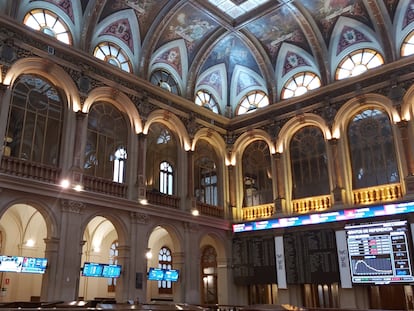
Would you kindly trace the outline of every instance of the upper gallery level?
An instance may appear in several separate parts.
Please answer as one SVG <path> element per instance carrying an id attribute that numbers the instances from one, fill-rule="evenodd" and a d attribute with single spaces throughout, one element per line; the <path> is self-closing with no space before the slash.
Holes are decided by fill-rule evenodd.
<path id="1" fill-rule="evenodd" d="M 414 169 L 413 158 L 413 45 L 414 24 L 411 1 L 299 1 L 227 2 L 228 9 L 208 1 L 6 1 L 0 2 L 1 21 L 0 44 L 1 87 L 0 136 L 4 137 L 0 170 L 1 180 L 10 187 L 26 187 L 21 179 L 49 185 L 52 192 L 77 190 L 84 195 L 99 195 L 143 206 L 172 208 L 233 221 L 240 221 L 306 213 L 384 202 L 412 199 Z"/>

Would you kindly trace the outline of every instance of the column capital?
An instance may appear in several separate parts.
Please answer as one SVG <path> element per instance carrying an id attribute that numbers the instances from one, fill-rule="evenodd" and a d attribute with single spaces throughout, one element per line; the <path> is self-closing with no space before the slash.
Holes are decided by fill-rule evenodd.
<path id="1" fill-rule="evenodd" d="M 137 212 L 131 212 L 130 214 L 132 222 L 138 224 L 147 224 L 149 220 L 149 218 L 148 214 L 141 213 Z"/>
<path id="2" fill-rule="evenodd" d="M 406 120 L 400 120 L 400 121 L 396 123 L 399 128 L 402 129 L 406 129 L 408 126 L 409 122 Z"/>
<path id="3" fill-rule="evenodd" d="M 328 143 L 331 145 L 337 145 L 339 140 L 339 138 L 332 138 L 328 140 Z"/>
<path id="4" fill-rule="evenodd" d="M 80 110 L 79 110 L 75 112 L 76 116 L 76 119 L 79 120 L 83 120 L 87 117 L 88 113 L 84 112 Z"/>
<path id="5" fill-rule="evenodd" d="M 62 212 L 64 212 L 78 214 L 82 213 L 82 212 L 86 207 L 86 205 L 82 202 L 70 200 L 63 199 L 61 200 L 61 204 Z"/>

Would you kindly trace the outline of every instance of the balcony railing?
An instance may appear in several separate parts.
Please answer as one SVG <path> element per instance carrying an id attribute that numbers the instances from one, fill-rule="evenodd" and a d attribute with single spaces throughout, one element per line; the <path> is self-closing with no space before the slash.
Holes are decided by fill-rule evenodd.
<path id="1" fill-rule="evenodd" d="M 357 189 L 353 190 L 353 194 L 354 204 L 358 205 L 363 204 L 372 204 L 377 202 L 392 201 L 399 199 L 403 196 L 401 186 L 398 182 L 394 184 L 390 184 L 372 187 Z"/>
<path id="2" fill-rule="evenodd" d="M 212 216 L 212 217 L 223 218 L 224 216 L 224 208 L 219 206 L 215 206 L 200 202 L 197 202 L 196 204 L 197 208 L 201 215 Z"/>
<path id="3" fill-rule="evenodd" d="M 107 179 L 99 178 L 93 176 L 83 175 L 83 182 L 82 182 L 84 190 L 101 193 L 113 196 L 122 197 L 126 197 L 127 189 L 127 185 L 119 183 L 117 183 Z"/>
<path id="4" fill-rule="evenodd" d="M 179 208 L 180 200 L 180 198 L 176 196 L 164 194 L 160 192 L 152 190 L 147 190 L 146 195 L 148 202 L 148 203 L 172 208 L 177 209 Z"/>
<path id="5" fill-rule="evenodd" d="M 56 167 L 42 164 L 21 159 L 7 156 L 3 156 L 1 160 L 1 165 L 0 169 L 1 173 L 22 177 L 49 183 L 57 184 L 59 180 L 60 174 L 60 170 Z"/>
<path id="6" fill-rule="evenodd" d="M 292 209 L 293 213 L 300 213 L 298 214 L 306 213 L 317 212 L 326 210 L 332 207 L 332 199 L 331 195 L 324 195 L 322 196 L 318 196 L 292 200 Z"/>
<path id="7" fill-rule="evenodd" d="M 243 207 L 242 211 L 244 220 L 252 220 L 257 219 L 270 218 L 274 215 L 275 211 L 275 208 L 274 203 L 270 203 L 266 204 L 248 207 Z"/>

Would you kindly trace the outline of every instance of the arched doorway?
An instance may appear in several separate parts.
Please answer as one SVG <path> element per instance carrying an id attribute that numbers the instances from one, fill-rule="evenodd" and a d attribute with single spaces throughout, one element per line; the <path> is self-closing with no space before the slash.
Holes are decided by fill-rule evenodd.
<path id="1" fill-rule="evenodd" d="M 4 270 L 0 274 L 0 298 L 4 301 L 40 301 L 43 276 L 47 267 L 47 261 L 45 258 L 45 244 L 44 240 L 47 236 L 47 227 L 46 222 L 43 216 L 35 207 L 25 204 L 15 204 L 7 209 L 0 219 L 0 253 L 1 257 L 0 270 Z M 14 270 L 11 262 L 15 263 Z"/>
<path id="2" fill-rule="evenodd" d="M 180 280 L 180 270 L 181 264 L 175 255 L 177 251 L 177 247 L 174 236 L 169 232 L 169 228 L 158 226 L 151 232 L 148 242 L 147 263 L 148 270 L 153 269 L 161 270 L 158 278 L 147 278 L 147 301 L 178 301 L 180 293 L 178 287 Z M 170 271 L 173 270 L 178 272 L 178 279 L 171 280 L 167 276 L 166 271 Z"/>
<path id="3" fill-rule="evenodd" d="M 117 231 L 111 221 L 104 217 L 100 216 L 96 216 L 87 224 L 84 234 L 84 243 L 82 255 L 81 274 L 79 286 L 79 299 L 88 300 L 115 300 L 116 286 L 118 277 L 109 277 L 103 273 L 104 267 L 108 265 L 118 265 L 118 248 L 119 244 Z"/>
<path id="4" fill-rule="evenodd" d="M 212 304 L 218 304 L 217 287 L 217 253 L 215 249 L 210 245 L 208 245 L 203 248 L 201 255 L 202 292 L 202 303 L 207 305 Z"/>

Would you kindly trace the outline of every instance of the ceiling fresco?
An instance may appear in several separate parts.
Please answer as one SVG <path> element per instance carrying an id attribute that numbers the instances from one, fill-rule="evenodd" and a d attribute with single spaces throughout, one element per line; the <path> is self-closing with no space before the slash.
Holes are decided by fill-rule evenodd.
<path id="1" fill-rule="evenodd" d="M 131 9 L 134 10 L 137 17 L 140 28 L 139 30 L 142 37 L 144 37 L 148 31 L 154 21 L 160 12 L 165 6 L 168 0 L 114 0 L 110 1 L 107 1 L 100 15 L 100 21 L 105 18 L 118 11 Z"/>
<path id="2" fill-rule="evenodd" d="M 186 4 L 176 12 L 169 21 L 162 32 L 157 45 L 156 49 L 168 42 L 178 39 L 183 39 L 186 45 L 189 58 L 189 60 L 193 59 L 195 53 L 202 40 L 210 35 L 213 30 L 217 28 L 218 24 L 212 20 L 209 16 L 199 11 L 196 7 L 191 4 Z"/>
<path id="3" fill-rule="evenodd" d="M 414 0 L 379 0 L 375 1 L 357 0 L 208 0 L 1 0 L 0 9 L 7 15 L 24 16 L 29 9 L 57 7 L 59 12 L 64 12 L 72 23 L 70 29 L 74 34 L 73 47 L 89 53 L 95 50 L 93 45 L 103 40 L 121 43 L 132 65 L 131 74 L 149 80 L 153 71 L 161 69 L 179 79 L 180 95 L 189 100 L 194 100 L 195 94 L 201 87 L 213 92 L 220 107 L 231 107 L 232 112 L 236 111 L 240 97 L 256 87 L 264 91 L 273 105 L 281 101 L 280 91 L 287 80 L 300 71 L 309 71 L 318 76 L 324 85 L 334 82 L 334 70 L 343 54 L 355 48 L 375 49 L 382 53 L 386 61 L 392 61 L 400 55 L 398 45 L 403 39 L 394 39 L 389 30 L 413 28 L 414 16 Z"/>
<path id="4" fill-rule="evenodd" d="M 278 51 L 282 43 L 287 41 L 296 44 L 310 52 L 310 48 L 306 40 L 305 34 L 303 32 L 300 25 L 292 11 L 291 7 L 287 6 L 281 6 L 274 12 L 270 13 L 263 17 L 248 24 L 245 28 L 250 32 L 263 44 L 273 64 L 275 63 Z"/>
<path id="5" fill-rule="evenodd" d="M 317 24 L 320 31 L 324 38 L 327 45 L 329 45 L 331 33 L 339 17 L 344 16 L 356 19 L 372 27 L 372 25 L 362 0 L 306 0 L 301 3 L 310 13 Z"/>
<path id="6" fill-rule="evenodd" d="M 211 52 L 209 57 L 202 68 L 202 71 L 206 70 L 216 64 L 221 63 L 225 63 L 229 76 L 231 76 L 235 66 L 239 65 L 247 67 L 259 73 L 261 72 L 256 61 L 250 49 L 246 45 L 244 42 L 234 35 L 230 34 L 221 39 Z"/>

